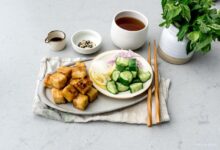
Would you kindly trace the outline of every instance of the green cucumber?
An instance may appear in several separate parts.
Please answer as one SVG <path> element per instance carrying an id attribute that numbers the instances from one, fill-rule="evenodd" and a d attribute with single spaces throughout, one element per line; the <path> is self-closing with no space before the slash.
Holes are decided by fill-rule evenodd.
<path id="1" fill-rule="evenodd" d="M 136 78 L 137 76 L 137 71 L 131 71 L 131 72 L 133 76 L 133 78 Z"/>
<path id="2" fill-rule="evenodd" d="M 129 71 L 124 71 L 120 73 L 118 81 L 123 84 L 125 85 L 129 85 L 132 81 L 133 77 L 131 72 Z"/>
<path id="3" fill-rule="evenodd" d="M 111 76 L 112 80 L 117 81 L 119 77 L 120 73 L 120 71 L 116 70 L 114 71 L 113 71 Z"/>
<path id="4" fill-rule="evenodd" d="M 116 81 L 108 81 L 106 87 L 107 85 L 107 89 L 110 93 L 114 94 L 117 94 L 118 92 L 115 82 Z"/>
<path id="5" fill-rule="evenodd" d="M 116 85 L 119 92 L 124 92 L 128 90 L 129 88 L 129 87 L 124 85 L 119 82 L 116 82 Z"/>
<path id="6" fill-rule="evenodd" d="M 137 92 L 138 91 L 142 89 L 143 89 L 143 83 L 134 83 L 129 86 L 131 94 L 132 93 Z"/>
<path id="7" fill-rule="evenodd" d="M 135 58 L 131 58 L 133 59 L 129 59 L 128 65 L 129 69 L 129 71 L 137 71 L 137 62 Z"/>
<path id="8" fill-rule="evenodd" d="M 128 66 L 129 59 L 127 58 L 121 57 L 117 57 L 116 62 L 116 66 L 117 70 L 122 71 Z"/>
<path id="9" fill-rule="evenodd" d="M 143 83 L 147 81 L 151 78 L 151 74 L 148 70 L 148 72 L 139 71 L 138 76 L 139 78 Z"/>
<path id="10" fill-rule="evenodd" d="M 138 78 L 136 78 L 132 80 L 132 83 L 136 83 L 143 82 Z"/>

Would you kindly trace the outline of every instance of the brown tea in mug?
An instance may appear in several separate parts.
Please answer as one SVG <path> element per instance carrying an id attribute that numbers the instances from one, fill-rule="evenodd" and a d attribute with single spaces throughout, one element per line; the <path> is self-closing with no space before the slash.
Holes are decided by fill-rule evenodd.
<path id="1" fill-rule="evenodd" d="M 131 17 L 123 17 L 121 18 L 120 18 L 116 20 L 116 24 L 122 28 L 130 31 L 137 31 L 143 29 L 145 26 L 145 24 L 141 21 L 135 18 Z"/>

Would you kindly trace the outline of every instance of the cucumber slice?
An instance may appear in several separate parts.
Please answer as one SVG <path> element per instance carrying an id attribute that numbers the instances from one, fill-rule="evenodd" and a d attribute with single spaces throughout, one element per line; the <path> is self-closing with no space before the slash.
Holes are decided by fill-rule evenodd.
<path id="1" fill-rule="evenodd" d="M 117 94 L 118 92 L 115 82 L 116 81 L 108 81 L 106 87 L 107 85 L 107 89 L 110 93 L 114 94 Z"/>
<path id="2" fill-rule="evenodd" d="M 136 83 L 143 82 L 138 78 L 136 78 L 132 80 L 132 83 Z"/>
<path id="3" fill-rule="evenodd" d="M 116 66 L 117 70 L 121 71 L 125 70 L 125 69 L 128 65 L 129 59 L 127 58 L 121 57 L 117 57 L 116 62 Z"/>
<path id="4" fill-rule="evenodd" d="M 119 71 L 121 71 L 125 70 L 126 67 L 121 65 L 116 65 L 116 69 Z"/>
<path id="5" fill-rule="evenodd" d="M 137 62 L 135 58 L 131 58 L 133 59 L 129 59 L 128 65 L 129 69 L 129 71 L 137 71 Z"/>
<path id="6" fill-rule="evenodd" d="M 117 57 L 116 61 L 116 65 L 118 65 L 126 67 L 128 66 L 129 60 L 128 58 L 121 57 Z"/>
<path id="7" fill-rule="evenodd" d="M 136 78 L 137 76 L 137 71 L 131 71 L 131 72 L 133 76 L 133 78 Z"/>
<path id="8" fill-rule="evenodd" d="M 130 88 L 130 92 L 133 93 L 138 91 L 142 89 L 143 89 L 143 83 L 134 83 L 129 86 Z"/>
<path id="9" fill-rule="evenodd" d="M 119 92 L 124 92 L 128 90 L 129 88 L 129 87 L 124 85 L 119 82 L 116 82 L 116 85 Z"/>
<path id="10" fill-rule="evenodd" d="M 151 74 L 148 70 L 148 72 L 139 71 L 138 76 L 139 78 L 143 83 L 149 80 L 151 76 Z"/>
<path id="11" fill-rule="evenodd" d="M 119 82 L 125 85 L 129 85 L 132 81 L 133 77 L 131 72 L 129 71 L 124 71 L 120 73 L 119 78 L 119 80 L 118 78 Z"/>
<path id="12" fill-rule="evenodd" d="M 113 70 L 112 76 L 111 74 L 112 80 L 117 81 L 119 77 L 120 73 L 120 71 L 116 70 L 114 72 Z"/>

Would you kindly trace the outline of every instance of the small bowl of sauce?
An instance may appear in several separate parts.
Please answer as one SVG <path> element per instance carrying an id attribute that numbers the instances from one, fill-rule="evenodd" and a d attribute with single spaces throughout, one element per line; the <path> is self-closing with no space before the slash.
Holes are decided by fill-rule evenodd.
<path id="1" fill-rule="evenodd" d="M 55 51 L 59 51 L 64 49 L 66 45 L 66 36 L 64 32 L 59 30 L 54 30 L 50 32 L 49 32 L 46 38 L 45 39 L 45 43 L 48 44 L 48 45 L 50 49 Z"/>
<path id="2" fill-rule="evenodd" d="M 84 54 L 91 54 L 96 52 L 101 49 L 102 38 L 100 34 L 95 31 L 91 30 L 82 30 L 73 34 L 71 40 L 72 45 L 74 50 L 79 53 Z"/>
<path id="3" fill-rule="evenodd" d="M 111 38 L 114 44 L 118 47 L 122 49 L 129 49 L 134 50 L 139 48 L 145 44 L 147 37 L 148 24 L 148 20 L 146 16 L 145 16 L 141 13 L 137 11 L 131 10 L 126 10 L 118 13 L 114 16 L 111 28 Z"/>

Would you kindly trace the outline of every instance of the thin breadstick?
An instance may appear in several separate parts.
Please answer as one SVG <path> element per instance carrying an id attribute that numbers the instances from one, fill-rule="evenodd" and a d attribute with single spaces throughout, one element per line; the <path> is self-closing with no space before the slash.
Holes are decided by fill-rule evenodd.
<path id="1" fill-rule="evenodd" d="M 154 64 L 155 80 L 155 93 L 154 91 L 155 97 L 156 113 L 156 123 L 160 123 L 160 118 L 161 120 L 160 115 L 160 106 L 159 91 L 159 82 L 158 71 L 157 56 L 157 51 L 156 42 L 154 39 Z"/>
<path id="2" fill-rule="evenodd" d="M 147 116 L 148 114 L 147 119 L 147 123 L 148 127 L 151 127 L 152 125 L 152 90 L 151 85 L 148 89 L 147 104 L 147 112 L 148 110 L 147 114 L 148 112 Z M 150 41 L 148 44 L 148 62 L 151 66 L 151 54 Z"/>

